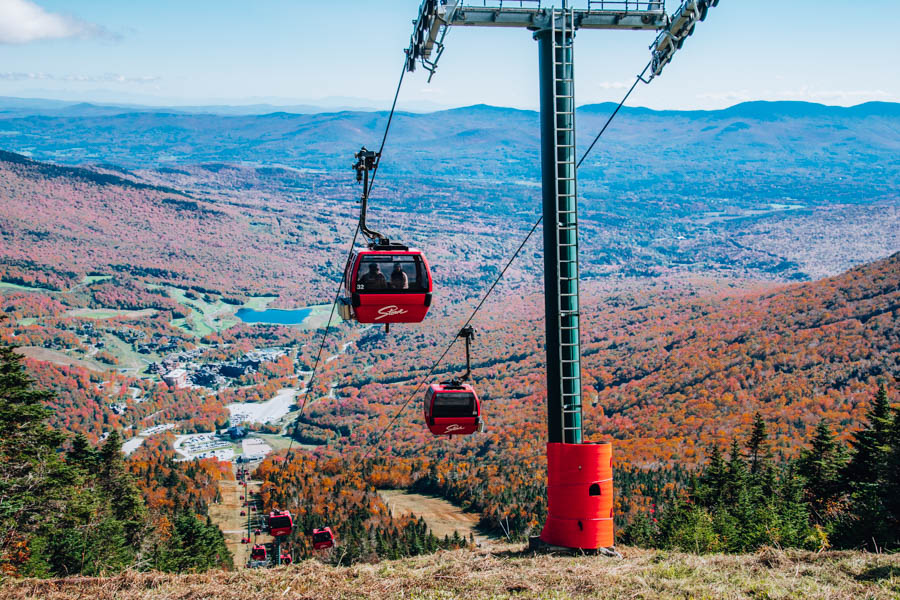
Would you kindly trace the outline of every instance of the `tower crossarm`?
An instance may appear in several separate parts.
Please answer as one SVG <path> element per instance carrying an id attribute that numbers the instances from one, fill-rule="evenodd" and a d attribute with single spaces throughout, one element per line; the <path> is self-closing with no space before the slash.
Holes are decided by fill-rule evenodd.
<path id="1" fill-rule="evenodd" d="M 458 0 L 423 0 L 410 41 L 407 65 L 409 71 L 415 71 L 417 62 L 421 62 L 426 69 L 433 73 L 438 59 L 443 51 L 443 40 L 449 28 L 455 26 L 521 28 L 536 31 L 551 28 L 560 13 L 542 5 L 540 0 L 484 0 L 480 3 L 466 4 Z M 588 0 L 586 8 L 569 10 L 573 29 L 637 30 L 663 30 L 671 23 L 661 0 Z"/>
<path id="2" fill-rule="evenodd" d="M 537 30 L 551 27 L 551 11 L 547 9 L 505 8 L 501 9 L 487 7 L 463 6 L 454 11 L 448 25 L 455 26 L 509 27 Z M 572 15 L 575 29 L 614 29 L 637 30 L 659 30 L 667 24 L 665 11 L 661 10 L 573 10 Z"/>

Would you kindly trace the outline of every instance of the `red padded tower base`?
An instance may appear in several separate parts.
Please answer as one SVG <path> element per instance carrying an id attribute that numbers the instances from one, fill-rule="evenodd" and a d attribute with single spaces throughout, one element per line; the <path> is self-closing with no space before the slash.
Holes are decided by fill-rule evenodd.
<path id="1" fill-rule="evenodd" d="M 546 544 L 567 548 L 590 550 L 614 547 L 613 515 L 612 448 L 611 443 L 593 443 L 577 444 L 547 443 L 548 469 L 548 517 L 540 538 Z"/>

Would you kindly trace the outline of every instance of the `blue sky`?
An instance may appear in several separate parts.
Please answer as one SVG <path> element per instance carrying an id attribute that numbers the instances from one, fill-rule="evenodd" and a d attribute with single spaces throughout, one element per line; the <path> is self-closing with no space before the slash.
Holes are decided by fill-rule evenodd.
<path id="1" fill-rule="evenodd" d="M 254 102 L 348 104 L 385 108 L 393 94 L 419 0 L 316 2 L 309 0 L 153 0 L 0 0 L 0 95 L 159 104 L 242 104 Z M 898 0 L 869 0 L 863 4 L 823 0 L 721 0 L 659 80 L 635 93 L 630 104 L 661 108 L 718 108 L 746 100 L 803 100 L 847 106 L 871 100 L 900 101 L 900 40 L 892 20 Z M 407 78 L 401 97 L 405 106 L 457 106 L 481 103 L 528 108 L 537 107 L 537 45 L 526 30 L 459 29 L 452 30 L 439 72 L 430 86 L 422 70 Z M 650 32 L 582 32 L 577 36 L 577 94 L 579 104 L 617 100 L 649 58 Z"/>

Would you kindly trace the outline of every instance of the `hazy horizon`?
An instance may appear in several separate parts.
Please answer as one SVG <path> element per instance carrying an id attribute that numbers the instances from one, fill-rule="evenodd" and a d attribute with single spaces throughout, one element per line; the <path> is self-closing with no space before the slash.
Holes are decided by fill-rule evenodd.
<path id="1" fill-rule="evenodd" d="M 103 0 L 9 0 L 0 4 L 0 96 L 61 98 L 66 101 L 167 105 L 318 104 L 324 99 L 364 99 L 375 108 L 389 107 L 420 0 L 393 1 L 372 12 L 368 3 L 352 0 L 341 7 L 276 0 L 256 6 L 251 14 L 237 2 L 191 2 L 126 3 Z M 648 86 L 638 86 L 632 103 L 655 109 L 712 110 L 747 101 L 797 100 L 845 106 L 872 101 L 900 102 L 900 78 L 888 76 L 900 46 L 889 19 L 844 19 L 844 4 L 833 0 L 798 0 L 778 5 L 776 15 L 766 3 L 722 2 L 700 26 L 663 75 Z M 436 78 L 430 84 L 423 69 L 407 75 L 400 97 L 401 106 L 433 109 L 485 104 L 531 109 L 538 105 L 537 46 L 527 31 L 457 27 L 449 36 Z M 576 42 L 576 92 L 579 105 L 619 101 L 647 60 L 655 32 L 615 32 L 581 31 Z M 866 9 L 888 15 L 894 3 L 889 0 L 871 0 Z M 680 2 L 669 0 L 666 7 L 672 12 Z"/>
<path id="2" fill-rule="evenodd" d="M 182 110 L 197 109 L 250 109 L 256 107 L 278 109 L 314 109 L 318 112 L 341 112 L 345 111 L 364 112 L 381 112 L 390 110 L 390 105 L 378 106 L 377 101 L 363 98 L 311 98 L 303 99 L 275 98 L 211 99 L 207 102 L 165 102 L 165 98 L 158 98 L 156 103 L 124 100 L 122 101 L 66 98 L 49 96 L 0 95 L 0 101 L 15 100 L 26 104 L 32 102 L 36 108 L 39 103 L 57 103 L 62 106 L 73 106 L 81 104 L 116 108 L 161 109 L 169 108 Z M 741 105 L 755 103 L 791 103 L 806 104 L 831 108 L 852 108 L 872 103 L 887 104 L 900 104 L 899 101 L 868 100 L 853 104 L 833 104 L 802 100 L 771 100 L 760 99 L 735 102 L 715 109 L 701 108 L 652 107 L 638 104 L 626 103 L 624 108 L 646 110 L 654 112 L 712 112 L 728 110 Z M 398 102 L 398 110 L 413 113 L 426 113 L 486 106 L 503 109 L 537 112 L 538 106 L 528 108 L 483 102 L 454 105 L 444 105 L 426 102 Z M 576 104 L 579 108 L 607 104 L 618 104 L 611 100 Z"/>

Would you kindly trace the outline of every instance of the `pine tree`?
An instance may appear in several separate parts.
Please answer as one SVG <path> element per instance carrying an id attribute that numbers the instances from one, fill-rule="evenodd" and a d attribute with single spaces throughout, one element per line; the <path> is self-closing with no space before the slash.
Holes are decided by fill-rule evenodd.
<path id="1" fill-rule="evenodd" d="M 814 518 L 821 526 L 834 517 L 834 506 L 844 489 L 841 473 L 846 467 L 848 460 L 848 452 L 844 445 L 838 442 L 827 423 L 823 420 L 818 424 L 809 449 L 803 451 L 797 462 L 797 474 L 804 479 L 804 497 L 812 509 Z"/>
<path id="2" fill-rule="evenodd" d="M 811 537 L 812 531 L 810 524 L 810 509 L 804 498 L 803 478 L 798 475 L 792 465 L 783 474 L 779 483 L 778 493 L 774 503 L 778 534 L 777 544 L 786 547 L 803 547 Z"/>
<path id="3" fill-rule="evenodd" d="M 78 433 L 73 440 L 71 449 L 66 453 L 66 462 L 84 471 L 89 472 L 96 468 L 99 462 L 99 453 L 90 443 L 87 438 L 83 433 Z"/>
<path id="4" fill-rule="evenodd" d="M 142 495 L 134 482 L 133 477 L 127 470 L 122 452 L 121 438 L 117 432 L 113 431 L 109 435 L 100 450 L 100 486 L 103 491 L 115 518 L 122 522 L 126 532 L 128 543 L 136 547 L 146 518 L 146 511 Z"/>
<path id="5" fill-rule="evenodd" d="M 693 496 L 701 505 L 709 507 L 717 505 L 722 499 L 724 494 L 728 477 L 728 467 L 718 446 L 713 445 L 710 449 L 710 460 L 708 465 L 697 479 Z"/>
<path id="6" fill-rule="evenodd" d="M 873 550 L 890 544 L 897 536 L 896 531 L 891 528 L 890 510 L 886 504 L 886 482 L 883 475 L 888 469 L 893 421 L 886 389 L 882 383 L 867 416 L 868 426 L 854 435 L 852 444 L 854 453 L 843 474 L 846 485 L 850 493 L 850 516 L 837 525 L 839 542 L 846 547 L 863 546 Z"/>
<path id="7" fill-rule="evenodd" d="M 770 457 L 770 451 L 767 444 L 768 438 L 767 427 L 758 411 L 755 415 L 752 430 L 747 445 L 749 453 L 750 463 L 750 474 L 755 475 L 759 473 L 763 462 Z"/>
<path id="8" fill-rule="evenodd" d="M 890 521 L 887 526 L 894 534 L 893 539 L 884 541 L 894 550 L 900 549 L 900 408 L 893 411 L 893 423 L 890 436 L 890 449 L 887 461 L 887 467 L 884 472 L 884 491 L 885 503 Z"/>
<path id="9" fill-rule="evenodd" d="M 33 534 L 52 531 L 53 525 L 48 518 L 60 511 L 71 492 L 74 474 L 59 458 L 58 452 L 63 440 L 63 436 L 46 425 L 49 412 L 43 405 L 49 394 L 35 390 L 21 363 L 21 358 L 12 347 L 0 346 L 0 565 L 6 564 L 6 570 L 14 572 L 19 567 L 18 558 L 11 556 L 11 550 L 24 542 Z"/>
<path id="10" fill-rule="evenodd" d="M 733 439 L 729 456 L 725 469 L 725 479 L 723 493 L 720 500 L 733 505 L 738 498 L 739 494 L 748 487 L 749 481 L 749 476 L 747 465 L 744 461 L 737 439 Z"/>
<path id="11" fill-rule="evenodd" d="M 212 568 L 226 568 L 232 566 L 230 554 L 226 548 L 224 538 L 220 530 L 208 518 L 205 524 L 192 513 L 184 512 L 177 517 L 173 525 L 172 535 L 156 562 L 158 569 L 173 572 L 202 572 Z"/>
<path id="12" fill-rule="evenodd" d="M 891 425 L 891 413 L 886 388 L 883 383 L 879 388 L 874 401 L 867 414 L 868 426 L 854 434 L 852 443 L 854 454 L 845 471 L 845 478 L 854 485 L 877 482 L 879 474 L 879 466 L 883 465 L 888 451 Z"/>

